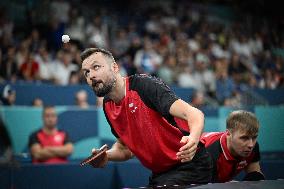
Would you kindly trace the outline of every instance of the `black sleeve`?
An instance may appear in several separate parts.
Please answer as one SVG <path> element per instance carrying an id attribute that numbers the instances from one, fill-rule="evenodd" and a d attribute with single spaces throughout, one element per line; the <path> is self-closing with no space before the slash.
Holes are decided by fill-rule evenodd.
<path id="1" fill-rule="evenodd" d="M 147 106 L 156 111 L 160 113 L 165 117 L 169 117 L 170 115 L 169 111 L 171 106 L 175 101 L 179 99 L 174 93 L 161 79 L 154 77 L 146 75 L 135 75 L 131 77 L 130 78 L 130 89 L 133 90 L 137 91 L 142 100 Z"/>
<path id="2" fill-rule="evenodd" d="M 113 128 L 114 127 L 111 127 L 111 131 L 112 133 L 116 138 L 120 138 L 116 132 Z"/>
<path id="3" fill-rule="evenodd" d="M 256 171 L 252 171 L 254 172 L 251 172 L 245 175 L 244 179 L 242 180 L 245 181 L 254 181 L 265 180 L 265 176 L 261 173 Z"/>
<path id="4" fill-rule="evenodd" d="M 64 145 L 68 143 L 72 143 L 72 141 L 71 141 L 69 136 L 67 132 L 63 132 L 65 133 L 64 144 Z"/>
<path id="5" fill-rule="evenodd" d="M 32 145 L 37 143 L 40 144 L 40 142 L 37 137 L 37 133 L 39 132 L 36 132 L 32 133 L 29 137 L 29 141 L 28 146 L 31 147 Z"/>
<path id="6" fill-rule="evenodd" d="M 252 162 L 256 162 L 260 161 L 260 158 L 259 145 L 257 141 L 256 144 L 253 150 L 254 156 L 252 160 Z"/>

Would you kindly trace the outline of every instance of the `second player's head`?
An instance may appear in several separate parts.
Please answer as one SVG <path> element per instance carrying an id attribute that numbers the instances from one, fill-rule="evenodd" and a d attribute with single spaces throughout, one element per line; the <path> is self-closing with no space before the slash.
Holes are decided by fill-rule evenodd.
<path id="1" fill-rule="evenodd" d="M 228 117 L 226 122 L 226 126 L 228 133 L 227 140 L 228 138 L 228 146 L 233 155 L 242 157 L 246 157 L 250 155 L 256 143 L 256 141 L 258 134 L 259 127 L 259 123 L 256 117 L 253 113 L 247 111 L 239 110 L 237 111 L 233 111 Z"/>

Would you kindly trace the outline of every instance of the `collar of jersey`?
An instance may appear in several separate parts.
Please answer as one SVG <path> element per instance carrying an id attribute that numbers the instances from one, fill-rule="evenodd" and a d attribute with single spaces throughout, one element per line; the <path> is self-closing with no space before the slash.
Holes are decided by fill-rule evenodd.
<path id="1" fill-rule="evenodd" d="M 226 159 L 226 160 L 231 161 L 238 161 L 237 159 L 232 156 L 228 148 L 227 143 L 227 137 L 226 137 L 228 132 L 224 132 L 220 138 L 220 142 L 223 153 Z"/>

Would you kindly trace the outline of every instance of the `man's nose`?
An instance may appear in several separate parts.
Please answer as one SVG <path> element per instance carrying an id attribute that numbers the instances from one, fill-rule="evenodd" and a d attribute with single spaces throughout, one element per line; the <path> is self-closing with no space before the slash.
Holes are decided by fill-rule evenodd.
<path id="1" fill-rule="evenodd" d="M 253 148 L 254 144 L 254 143 L 253 139 L 249 139 L 248 143 L 248 147 L 251 148 Z"/>
<path id="2" fill-rule="evenodd" d="M 96 78 L 96 72 L 94 70 L 90 70 L 90 71 L 89 75 L 91 80 L 97 79 Z"/>

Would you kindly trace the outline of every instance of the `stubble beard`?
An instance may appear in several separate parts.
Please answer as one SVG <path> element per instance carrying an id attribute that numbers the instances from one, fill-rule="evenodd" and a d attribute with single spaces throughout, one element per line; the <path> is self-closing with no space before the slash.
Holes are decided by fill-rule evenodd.
<path id="1" fill-rule="evenodd" d="M 108 82 L 104 83 L 100 80 L 96 81 L 93 81 L 92 86 L 92 88 L 95 93 L 97 97 L 103 97 L 109 94 L 115 86 L 116 84 L 116 78 L 113 76 Z M 100 87 L 96 87 L 97 84 L 100 85 L 102 84 L 103 86 L 99 88 Z"/>

